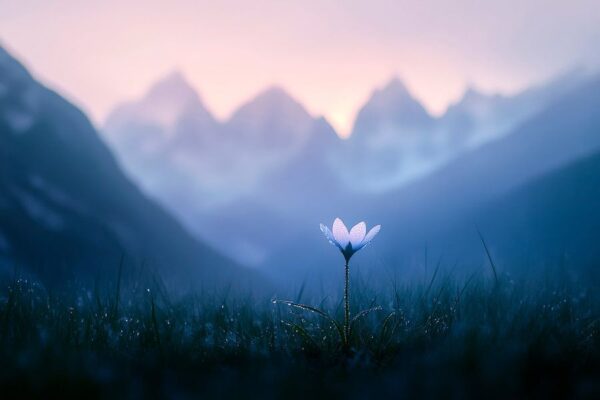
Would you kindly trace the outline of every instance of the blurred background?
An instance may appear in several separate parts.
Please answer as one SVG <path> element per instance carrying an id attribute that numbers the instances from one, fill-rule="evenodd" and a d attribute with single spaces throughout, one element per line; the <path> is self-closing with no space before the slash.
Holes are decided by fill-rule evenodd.
<path id="1" fill-rule="evenodd" d="M 51 283 L 74 277 L 113 276 L 119 265 L 149 269 L 182 286 L 259 283 L 285 289 L 304 285 L 322 289 L 341 281 L 342 259 L 320 234 L 319 223 L 330 224 L 338 216 L 350 225 L 363 221 L 383 228 L 373 244 L 352 259 L 356 270 L 373 279 L 424 279 L 438 266 L 457 276 L 489 270 L 490 257 L 500 272 L 538 279 L 552 273 L 597 282 L 600 257 L 600 52 L 600 3 L 594 0 L 477 2 L 471 1 L 236 1 L 101 1 L 0 1 L 0 273 L 8 275 L 18 268 Z"/>

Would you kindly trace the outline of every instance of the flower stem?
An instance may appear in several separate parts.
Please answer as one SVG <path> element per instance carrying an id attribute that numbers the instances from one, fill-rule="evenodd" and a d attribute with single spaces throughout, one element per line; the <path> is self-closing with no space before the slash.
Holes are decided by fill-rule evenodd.
<path id="1" fill-rule="evenodd" d="M 349 297 L 349 264 L 346 260 L 345 269 L 345 279 L 344 302 L 345 309 L 344 328 L 344 350 L 348 350 L 349 346 L 350 324 L 350 320 Z"/>

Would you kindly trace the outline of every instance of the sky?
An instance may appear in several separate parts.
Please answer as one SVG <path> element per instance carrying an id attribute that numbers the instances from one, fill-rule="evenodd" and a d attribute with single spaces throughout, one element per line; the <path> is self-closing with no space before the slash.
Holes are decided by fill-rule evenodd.
<path id="1" fill-rule="evenodd" d="M 139 97 L 157 80 L 175 70 L 183 72 L 198 91 L 208 108 L 219 118 L 225 119 L 241 104 L 272 84 L 281 85 L 314 115 L 324 115 L 342 135 L 349 133 L 357 111 L 375 89 L 397 75 L 431 113 L 439 115 L 470 86 L 489 92 L 511 93 L 577 66 L 596 68 L 600 65 L 600 0 L 517 0 L 487 1 L 471 0 L 371 1 L 293 0 L 224 0 L 218 1 L 184 0 L 158 1 L 92 0 L 0 0 L 0 45 L 5 46 L 31 69 L 35 75 L 86 110 L 97 125 L 101 125 L 109 112 L 117 103 Z"/>

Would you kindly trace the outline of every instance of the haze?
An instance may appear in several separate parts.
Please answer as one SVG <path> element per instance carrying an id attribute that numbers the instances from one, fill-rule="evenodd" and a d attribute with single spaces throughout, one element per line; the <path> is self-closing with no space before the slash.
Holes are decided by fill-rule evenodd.
<path id="1" fill-rule="evenodd" d="M 459 98 L 468 84 L 487 91 L 511 92 L 575 66 L 597 67 L 600 59 L 596 48 L 600 40 L 600 4 L 597 0 L 561 1 L 500 1 L 493 3 L 464 0 L 452 1 L 301 1 L 296 2 L 262 1 L 245 2 L 229 0 L 217 2 L 182 0 L 168 2 L 108 0 L 96 3 L 64 0 L 48 1 L 21 0 L 13 1 L 0 0 L 0 41 L 27 63 L 40 78 L 78 103 L 100 124 L 114 105 L 123 100 L 140 96 L 155 81 L 175 69 L 181 70 L 200 92 L 205 102 L 218 117 L 225 118 L 242 102 L 271 84 L 280 84 L 316 115 L 323 114 L 343 135 L 349 132 L 356 112 L 373 90 L 394 75 L 399 76 L 434 115 L 443 112 L 449 103 Z"/>

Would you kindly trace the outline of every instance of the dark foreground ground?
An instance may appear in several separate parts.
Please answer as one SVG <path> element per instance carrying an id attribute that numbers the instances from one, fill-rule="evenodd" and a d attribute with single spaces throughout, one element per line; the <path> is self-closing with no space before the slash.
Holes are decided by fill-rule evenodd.
<path id="1" fill-rule="evenodd" d="M 223 293 L 200 294 L 174 300 L 156 282 L 74 285 L 50 292 L 37 283 L 22 278 L 3 283 L 0 292 L 0 398 L 56 397 L 67 398 L 208 398 L 376 398 L 501 398 L 600 398 L 599 303 L 596 287 L 563 279 L 550 282 L 515 282 L 503 275 L 497 281 L 475 277 L 461 282 L 439 277 L 419 285 L 405 286 L 391 282 L 388 289 L 376 294 L 357 282 L 352 286 L 352 313 L 378 306 L 382 307 L 354 321 L 350 354 L 341 352 L 339 334 L 333 323 L 316 312 L 261 299 Z M 300 293 L 294 300 L 322 308 L 341 321 L 343 316 L 338 293 L 318 299 L 304 299 Z"/>

